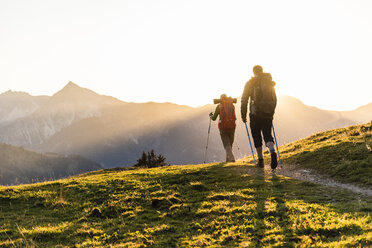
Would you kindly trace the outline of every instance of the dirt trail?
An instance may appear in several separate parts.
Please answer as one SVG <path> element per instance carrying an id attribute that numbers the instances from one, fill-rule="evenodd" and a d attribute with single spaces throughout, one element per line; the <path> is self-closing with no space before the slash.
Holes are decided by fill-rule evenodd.
<path id="1" fill-rule="evenodd" d="M 365 196 L 372 197 L 372 189 L 368 188 L 364 188 L 351 184 L 337 182 L 331 179 L 324 176 L 318 174 L 310 170 L 306 169 L 299 169 L 292 165 L 287 165 L 282 169 L 278 167 L 275 171 L 276 174 L 300 180 L 307 181 L 326 186 L 349 190 L 350 192 L 361 194 Z M 257 173 L 259 169 L 252 167 L 246 167 L 247 171 L 251 173 Z M 265 167 L 265 173 L 272 173 L 270 167 Z"/>
<path id="2" fill-rule="evenodd" d="M 324 176 L 318 174 L 310 170 L 306 169 L 296 169 L 295 166 L 291 165 L 284 167 L 286 168 L 281 169 L 277 169 L 275 173 L 281 175 L 301 180 L 308 181 L 327 186 L 339 188 L 344 189 L 351 191 L 355 193 L 361 194 L 372 197 L 372 189 L 364 188 L 351 184 L 341 183 L 333 180 Z"/>

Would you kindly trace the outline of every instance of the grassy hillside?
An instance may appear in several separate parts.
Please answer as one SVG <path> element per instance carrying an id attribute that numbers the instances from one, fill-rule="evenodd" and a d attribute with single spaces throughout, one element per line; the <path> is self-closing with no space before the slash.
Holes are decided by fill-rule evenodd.
<path id="1" fill-rule="evenodd" d="M 94 172 L 68 179 L 45 183 L 10 187 L 0 187 L 0 247 L 178 247 L 311 247 L 362 247 L 372 246 L 372 199 L 329 188 L 278 176 L 243 164 L 233 163 L 166 167 L 162 168 L 130 170 L 109 170 Z"/>
<path id="2" fill-rule="evenodd" d="M 358 184 L 358 185 L 372 187 L 372 122 L 366 124 L 337 129 L 319 133 L 306 138 L 281 147 L 281 155 L 284 161 L 288 164 L 295 164 L 301 168 L 308 168 L 342 182 Z"/>

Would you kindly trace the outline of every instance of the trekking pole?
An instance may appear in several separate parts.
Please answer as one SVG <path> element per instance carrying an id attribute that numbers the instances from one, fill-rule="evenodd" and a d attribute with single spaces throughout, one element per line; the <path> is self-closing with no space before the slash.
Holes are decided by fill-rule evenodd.
<path id="1" fill-rule="evenodd" d="M 278 156 L 281 168 L 283 168 L 283 166 L 281 160 L 279 151 L 278 147 L 277 140 L 275 132 L 274 125 L 272 124 L 273 133 L 274 135 L 276 148 L 278 153 Z"/>
<path id="2" fill-rule="evenodd" d="M 204 165 L 206 162 L 207 151 L 208 147 L 209 139 L 211 124 L 211 118 L 210 120 L 208 129 L 208 133 L 206 147 L 204 159 Z"/>
<path id="3" fill-rule="evenodd" d="M 247 133 L 248 138 L 250 146 L 253 159 L 255 167 L 257 167 L 257 165 L 255 159 L 253 150 L 251 142 L 249 133 L 246 122 L 245 121 L 245 126 Z"/>

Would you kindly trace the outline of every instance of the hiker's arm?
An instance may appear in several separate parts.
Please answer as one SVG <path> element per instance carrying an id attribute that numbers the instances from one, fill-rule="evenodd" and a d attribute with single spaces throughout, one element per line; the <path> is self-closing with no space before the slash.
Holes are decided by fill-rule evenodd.
<path id="1" fill-rule="evenodd" d="M 250 81 L 248 81 L 245 86 L 242 96 L 241 101 L 241 117 L 244 123 L 245 121 L 246 123 L 247 112 L 247 108 L 248 102 L 250 95 L 251 88 L 250 85 Z"/>
<path id="2" fill-rule="evenodd" d="M 209 117 L 214 121 L 215 121 L 220 113 L 219 105 L 218 104 L 213 115 Z"/>

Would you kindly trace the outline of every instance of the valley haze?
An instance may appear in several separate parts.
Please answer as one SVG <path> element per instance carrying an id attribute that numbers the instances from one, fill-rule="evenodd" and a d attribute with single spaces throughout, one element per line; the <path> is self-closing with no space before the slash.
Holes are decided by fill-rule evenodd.
<path id="1" fill-rule="evenodd" d="M 125 102 L 110 96 L 105 96 L 79 86 L 70 81 L 65 87 L 52 96 L 32 96 L 27 93 L 8 91 L 0 95 L 0 143 L 24 147 L 41 153 L 50 152 L 69 155 L 78 154 L 99 163 L 106 168 L 133 165 L 140 156 L 143 150 L 147 151 L 154 149 L 156 153 L 162 153 L 167 159 L 167 163 L 174 164 L 183 164 L 202 163 L 204 154 L 209 120 L 208 113 L 214 111 L 215 105 L 211 104 L 200 107 L 193 107 L 168 103 L 157 103 L 153 102 L 141 103 Z M 329 111 L 305 105 L 298 99 L 288 96 L 279 96 L 274 121 L 279 145 L 291 142 L 317 132 L 371 121 L 372 103 L 351 111 Z M 236 105 L 237 120 L 236 139 L 234 149 L 235 154 L 239 159 L 250 154 L 246 135 L 240 116 L 240 100 Z M 207 161 L 211 162 L 224 160 L 224 154 L 217 127 L 216 121 L 212 125 Z"/>

